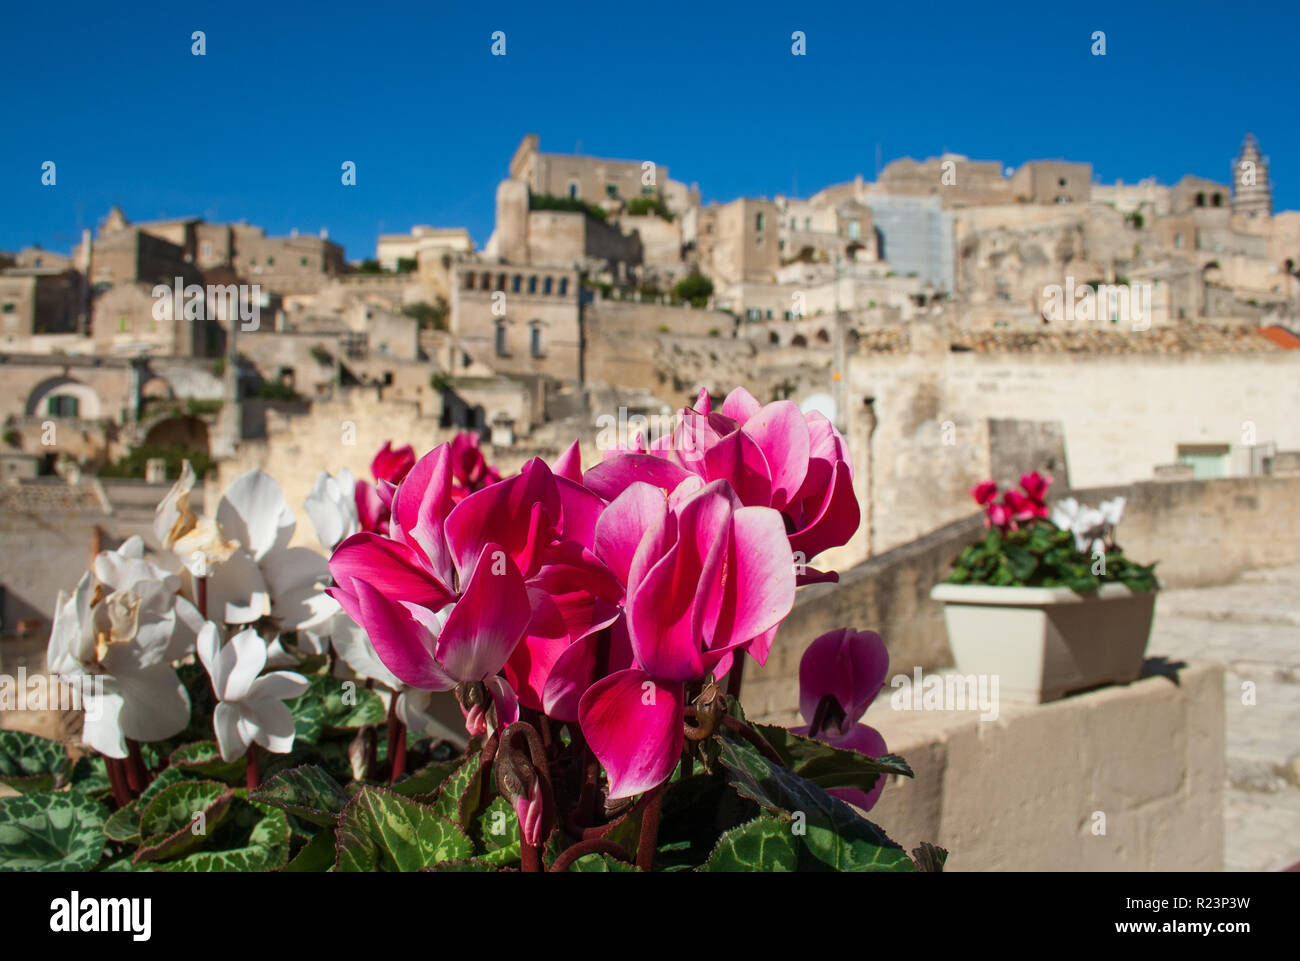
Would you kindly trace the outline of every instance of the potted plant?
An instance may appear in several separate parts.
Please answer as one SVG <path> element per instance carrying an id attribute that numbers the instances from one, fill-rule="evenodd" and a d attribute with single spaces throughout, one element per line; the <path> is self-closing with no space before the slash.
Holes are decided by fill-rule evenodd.
<path id="1" fill-rule="evenodd" d="M 1116 498 L 1095 508 L 1082 507 L 1072 498 L 1062 499 L 1050 513 L 1044 498 L 1052 479 L 1035 472 L 1020 477 L 1020 489 L 1001 494 L 991 479 L 971 489 L 972 497 L 985 509 L 986 536 L 963 549 L 949 578 L 931 591 L 932 598 L 943 602 L 950 645 L 958 672 L 998 676 L 1000 693 L 1011 700 L 1041 703 L 1102 684 L 1131 682 L 1139 676 L 1150 633 L 1158 584 L 1153 565 L 1141 565 L 1125 557 L 1113 533 L 1123 512 L 1124 498 Z"/>

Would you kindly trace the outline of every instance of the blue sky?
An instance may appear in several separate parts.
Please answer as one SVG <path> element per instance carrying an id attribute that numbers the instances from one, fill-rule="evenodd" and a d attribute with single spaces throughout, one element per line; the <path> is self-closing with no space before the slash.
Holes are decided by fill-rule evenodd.
<path id="1" fill-rule="evenodd" d="M 1104 182 L 1153 176 L 1170 184 L 1187 171 L 1225 182 L 1243 133 L 1253 129 L 1270 159 L 1277 209 L 1300 208 L 1300 127 L 1295 121 L 1300 20 L 1291 3 L 1090 3 L 1066 12 L 1035 3 L 796 4 L 776 3 L 459 4 L 320 3 L 11 4 L 5 12 L 6 56 L 0 59 L 0 250 L 34 244 L 65 251 L 116 202 L 133 221 L 192 214 L 221 222 L 245 218 L 275 234 L 327 227 L 352 260 L 373 256 L 376 235 L 420 223 L 467 227 L 480 247 L 492 229 L 494 189 L 523 133 L 538 132 L 543 150 L 657 161 L 676 179 L 699 183 L 705 201 L 743 196 L 807 195 L 831 183 L 875 174 L 877 143 L 884 160 L 952 151 L 1013 166 L 1034 158 L 1091 161 Z M 357 186 L 340 184 L 340 164 L 357 162 Z M 41 186 L 41 163 L 57 163 L 57 186 Z M 194 30 L 206 31 L 207 56 L 190 55 Z M 1106 56 L 1091 56 L 1092 31 L 1106 31 Z M 506 32 L 506 57 L 489 54 L 494 30 Z M 807 34 L 807 56 L 790 55 L 794 30 Z"/>

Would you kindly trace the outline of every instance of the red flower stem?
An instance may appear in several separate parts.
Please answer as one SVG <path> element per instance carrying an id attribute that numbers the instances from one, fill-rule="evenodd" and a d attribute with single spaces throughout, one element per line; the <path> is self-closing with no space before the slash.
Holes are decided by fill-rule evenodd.
<path id="1" fill-rule="evenodd" d="M 393 692 L 387 715 L 386 738 L 386 746 L 389 771 L 389 784 L 396 780 L 397 774 L 396 752 L 397 748 L 397 728 L 399 723 L 396 712 L 398 694 Z"/>
<path id="2" fill-rule="evenodd" d="M 759 751 L 766 758 L 781 767 L 786 767 L 785 762 L 769 743 L 750 727 L 731 715 L 723 715 L 722 722 L 728 729 L 739 734 Z"/>
<path id="3" fill-rule="evenodd" d="M 395 744 L 390 755 L 392 759 L 392 766 L 391 783 L 395 783 L 405 772 L 406 764 L 406 741 L 407 727 L 404 722 L 398 720 L 397 725 Z"/>
<path id="4" fill-rule="evenodd" d="M 138 742 L 128 738 L 127 742 L 128 756 L 124 763 L 127 783 L 132 791 L 138 795 L 147 786 L 148 778 L 142 759 Z"/>
<path id="5" fill-rule="evenodd" d="M 652 871 L 657 842 L 662 802 L 666 786 L 665 782 L 653 788 L 648 792 L 640 830 L 636 862 L 637 867 L 644 872 Z"/>
<path id="6" fill-rule="evenodd" d="M 132 796 L 127 784 L 126 779 L 123 759 L 105 757 L 105 765 L 115 801 L 120 809 L 126 806 L 132 801 Z"/>
<path id="7" fill-rule="evenodd" d="M 521 839 L 521 871 L 525 873 L 540 873 L 543 869 L 538 847 L 529 844 Z"/>
<path id="8" fill-rule="evenodd" d="M 246 756 L 247 760 L 246 785 L 249 789 L 256 789 L 260 784 L 259 755 L 257 744 L 250 742 Z"/>
<path id="9" fill-rule="evenodd" d="M 590 838 L 576 843 L 567 849 L 558 856 L 549 868 L 549 872 L 564 872 L 576 860 L 585 855 L 593 853 L 606 853 L 631 864 L 631 858 L 629 854 L 623 847 L 616 843 L 602 838 Z"/>

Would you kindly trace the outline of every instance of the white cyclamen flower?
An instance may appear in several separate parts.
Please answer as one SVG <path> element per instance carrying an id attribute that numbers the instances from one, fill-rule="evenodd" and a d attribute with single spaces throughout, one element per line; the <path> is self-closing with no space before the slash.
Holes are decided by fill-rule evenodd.
<path id="1" fill-rule="evenodd" d="M 47 655 L 47 669 L 65 682 L 82 690 L 85 713 L 82 741 L 109 758 L 127 757 L 127 739 L 142 742 L 163 740 L 182 731 L 190 719 L 190 699 L 171 664 L 192 650 L 198 625 L 197 611 L 176 593 L 177 579 L 144 561 L 140 538 L 131 538 L 118 552 L 102 552 L 93 563 L 103 582 L 96 584 L 90 572 L 85 573 L 71 595 L 59 592 Z"/>
<path id="2" fill-rule="evenodd" d="M 301 696 L 310 687 L 306 677 L 282 670 L 259 676 L 266 665 L 267 647 L 263 639 L 252 629 L 241 631 L 223 646 L 216 625 L 208 621 L 199 633 L 197 648 L 199 658 L 208 673 L 219 702 L 214 712 L 213 722 L 222 758 L 228 762 L 242 757 L 253 742 L 273 753 L 287 753 L 292 750 L 294 739 L 294 720 L 284 701 Z"/>
<path id="3" fill-rule="evenodd" d="M 289 548 L 297 522 L 278 484 L 267 474 L 254 469 L 235 480 L 219 502 L 215 518 L 196 518 L 187 503 L 195 478 L 187 463 L 181 478 L 157 509 L 154 528 L 160 539 L 187 562 L 187 594 L 195 596 L 194 577 L 206 577 L 206 615 L 225 624 L 252 624 L 266 616 L 282 631 L 309 629 L 322 624 L 338 610 L 338 604 L 320 589 L 329 576 L 326 558 L 307 548 Z"/>
<path id="4" fill-rule="evenodd" d="M 341 469 L 337 478 L 322 471 L 304 503 L 304 508 L 312 521 L 321 545 L 330 552 L 343 540 L 359 531 L 360 527 L 355 498 L 355 479 L 348 469 Z"/>

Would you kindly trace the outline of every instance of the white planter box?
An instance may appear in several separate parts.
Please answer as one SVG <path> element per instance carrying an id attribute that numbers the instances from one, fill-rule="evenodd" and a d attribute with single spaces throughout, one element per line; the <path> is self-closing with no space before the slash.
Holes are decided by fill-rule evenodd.
<path id="1" fill-rule="evenodd" d="M 1082 596 L 1065 587 L 1003 587 L 941 583 L 933 588 L 930 597 L 945 603 L 945 617 L 952 654 L 959 674 L 998 675 L 999 697 L 1012 701 L 1040 703 L 1108 683 L 1128 683 L 1140 675 L 1154 615 L 1155 592 L 1134 592 L 1120 584 L 1104 584 L 1094 595 Z"/>

